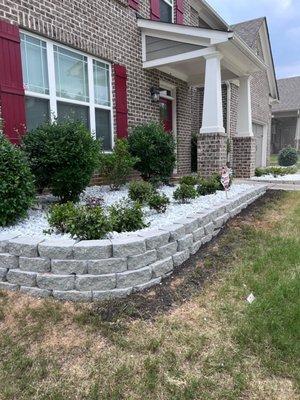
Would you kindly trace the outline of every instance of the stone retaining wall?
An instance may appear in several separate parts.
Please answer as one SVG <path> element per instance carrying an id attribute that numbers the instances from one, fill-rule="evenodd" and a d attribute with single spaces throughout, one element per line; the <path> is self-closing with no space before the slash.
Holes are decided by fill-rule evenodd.
<path id="1" fill-rule="evenodd" d="M 81 301 L 101 300 L 127 296 L 131 293 L 143 290 L 160 283 L 162 279 L 173 273 L 173 268 L 181 265 L 192 255 L 219 233 L 221 228 L 229 218 L 233 217 L 266 192 L 266 185 L 252 188 L 241 195 L 226 201 L 222 205 L 204 212 L 197 212 L 160 229 L 148 229 L 131 236 L 109 240 L 79 241 L 67 239 L 47 239 L 39 237 L 22 237 L 11 234 L 0 235 L 0 289 L 20 290 L 22 292 L 41 297 L 53 297 L 60 300 Z"/>

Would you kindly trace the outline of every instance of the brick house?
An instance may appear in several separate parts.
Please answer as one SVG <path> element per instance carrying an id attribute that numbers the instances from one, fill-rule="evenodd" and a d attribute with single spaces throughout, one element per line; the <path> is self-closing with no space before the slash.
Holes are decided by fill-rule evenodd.
<path id="1" fill-rule="evenodd" d="M 35 127 L 48 119 L 73 117 L 83 121 L 96 136 L 102 139 L 105 151 L 111 150 L 116 137 L 126 137 L 135 125 L 152 121 L 161 121 L 167 131 L 172 131 L 177 144 L 177 173 L 181 175 L 191 173 L 191 134 L 198 133 L 198 171 L 205 176 L 217 171 L 229 159 L 237 176 L 250 177 L 254 172 L 255 165 L 265 165 L 270 151 L 271 123 L 271 105 L 278 100 L 276 81 L 266 18 L 229 26 L 204 0 L 0 0 L 0 101 L 4 132 L 13 142 L 18 142 L 20 134 Z"/>
<path id="2" fill-rule="evenodd" d="M 300 152 L 300 76 L 278 80 L 278 85 L 280 97 L 280 102 L 274 105 L 272 109 L 273 114 L 272 123 L 272 146 L 271 151 L 273 154 L 277 154 L 284 148 L 288 146 L 294 147 Z"/>

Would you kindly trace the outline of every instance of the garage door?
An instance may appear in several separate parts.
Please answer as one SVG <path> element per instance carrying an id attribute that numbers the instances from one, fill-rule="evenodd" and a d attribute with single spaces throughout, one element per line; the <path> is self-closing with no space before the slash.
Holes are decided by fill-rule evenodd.
<path id="1" fill-rule="evenodd" d="M 253 131 L 256 142 L 256 167 L 261 167 L 263 164 L 263 140 L 264 126 L 259 124 L 253 123 Z"/>

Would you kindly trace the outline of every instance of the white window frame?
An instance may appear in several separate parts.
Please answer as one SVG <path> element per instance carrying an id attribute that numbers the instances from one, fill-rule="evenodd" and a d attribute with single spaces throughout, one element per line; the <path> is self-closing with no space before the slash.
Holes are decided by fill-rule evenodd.
<path id="1" fill-rule="evenodd" d="M 172 22 L 170 23 L 174 23 L 175 21 L 175 15 L 174 4 L 175 6 L 174 0 L 161 0 L 164 1 L 167 5 L 171 6 L 172 10 Z"/>
<path id="2" fill-rule="evenodd" d="M 114 146 L 114 127 L 112 77 L 112 68 L 111 63 L 95 57 L 80 51 L 43 37 L 31 33 L 24 30 L 20 31 L 25 35 L 33 37 L 45 43 L 46 47 L 48 72 L 49 88 L 49 95 L 30 91 L 25 89 L 25 96 L 45 99 L 49 100 L 50 118 L 51 122 L 54 122 L 57 117 L 57 102 L 61 102 L 89 107 L 89 120 L 90 130 L 93 136 L 96 137 L 96 109 L 101 109 L 110 111 L 111 143 L 112 150 Z M 87 58 L 88 66 L 88 78 L 89 102 L 63 98 L 56 95 L 55 61 L 54 60 L 54 46 L 57 46 L 83 56 Z M 109 80 L 110 102 L 110 106 L 100 105 L 95 102 L 94 83 L 93 60 L 98 61 L 109 66 Z"/>

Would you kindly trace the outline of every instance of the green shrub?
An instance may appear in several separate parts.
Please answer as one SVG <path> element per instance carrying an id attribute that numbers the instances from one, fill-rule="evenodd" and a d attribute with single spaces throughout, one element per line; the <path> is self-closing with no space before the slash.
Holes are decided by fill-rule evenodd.
<path id="1" fill-rule="evenodd" d="M 57 196 L 64 202 L 78 200 L 79 195 L 90 182 L 92 175 L 99 164 L 100 147 L 100 143 L 93 138 L 90 132 L 86 129 L 84 125 L 78 122 L 68 122 L 62 123 L 54 122 L 42 126 L 28 133 L 24 137 L 23 145 L 30 162 L 31 169 L 36 179 L 37 185 L 41 192 L 45 188 L 50 188 L 55 196 Z"/>
<path id="2" fill-rule="evenodd" d="M 144 217 L 142 209 L 140 203 L 133 203 L 129 201 L 124 199 L 118 203 L 113 205 L 109 207 L 109 216 L 111 225 L 113 231 L 118 232 L 126 232 L 135 231 L 147 227 L 148 225 L 144 223 Z"/>
<path id="3" fill-rule="evenodd" d="M 102 239 L 112 230 L 109 219 L 105 213 L 102 207 L 97 206 L 93 207 L 80 206 L 76 208 L 76 213 L 74 217 L 69 221 L 68 228 L 69 233 L 74 237 L 78 238 L 82 240 L 95 240 Z"/>
<path id="4" fill-rule="evenodd" d="M 157 213 L 165 213 L 167 209 L 167 207 L 170 202 L 169 198 L 164 194 L 155 193 L 150 196 L 148 203 L 150 209 L 154 209 Z"/>
<path id="5" fill-rule="evenodd" d="M 218 190 L 220 190 L 220 182 L 214 177 L 212 177 L 208 179 L 201 179 L 199 184 L 197 187 L 197 189 L 198 195 L 203 196 L 213 194 Z"/>
<path id="6" fill-rule="evenodd" d="M 56 204 L 51 207 L 48 214 L 48 222 L 51 228 L 55 231 L 61 233 L 65 233 L 69 232 L 69 226 L 72 220 L 75 216 L 77 212 L 76 206 L 72 202 L 68 202 L 63 204 Z"/>
<path id="7" fill-rule="evenodd" d="M 282 149 L 279 154 L 278 158 L 278 162 L 280 166 L 292 166 L 296 164 L 297 164 L 298 158 L 297 150 L 296 149 L 289 146 L 289 147 Z"/>
<path id="8" fill-rule="evenodd" d="M 180 179 L 179 183 L 181 184 L 185 184 L 193 186 L 197 185 L 199 182 L 199 178 L 196 176 L 185 176 L 181 178 Z"/>
<path id="9" fill-rule="evenodd" d="M 4 226 L 15 223 L 20 218 L 25 217 L 30 206 L 33 204 L 35 196 L 35 192 L 33 176 L 30 170 L 28 162 L 25 155 L 22 150 L 13 145 L 0 133 L 0 226 Z"/>
<path id="10" fill-rule="evenodd" d="M 175 165 L 175 143 L 171 134 L 165 132 L 161 124 L 151 123 L 152 124 L 137 126 L 129 137 L 130 150 L 133 156 L 140 158 L 136 165 L 137 170 L 140 172 L 144 180 L 148 181 L 150 180 L 168 182 L 173 172 Z"/>
<path id="11" fill-rule="evenodd" d="M 191 145 L 191 171 L 193 172 L 197 172 L 198 168 L 197 149 L 197 134 L 193 133 L 195 134 L 192 134 Z"/>
<path id="12" fill-rule="evenodd" d="M 255 172 L 255 176 L 258 177 L 260 177 L 264 175 L 273 175 L 274 177 L 287 175 L 288 174 L 293 174 L 297 173 L 297 167 L 293 166 L 289 167 L 271 166 L 270 167 L 260 168 L 256 168 Z"/>
<path id="13" fill-rule="evenodd" d="M 140 160 L 138 158 L 131 155 L 129 151 L 129 146 L 127 140 L 117 140 L 114 148 L 112 154 L 104 154 L 101 161 L 101 167 L 100 172 L 104 174 L 108 179 L 110 186 L 112 190 L 119 190 L 121 186 L 127 182 L 129 175 L 132 173 L 134 165 Z"/>
<path id="14" fill-rule="evenodd" d="M 180 202 L 181 203 L 186 203 L 190 202 L 191 199 L 195 199 L 197 196 L 197 192 L 195 188 L 193 186 L 189 185 L 183 183 L 175 190 L 173 196 L 175 200 Z"/>
<path id="15" fill-rule="evenodd" d="M 131 181 L 129 185 L 129 191 L 128 193 L 131 200 L 139 202 L 141 204 L 147 203 L 149 199 L 153 194 L 155 191 L 151 183 L 143 181 Z"/>

